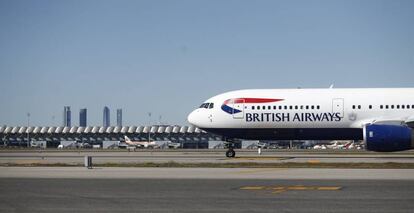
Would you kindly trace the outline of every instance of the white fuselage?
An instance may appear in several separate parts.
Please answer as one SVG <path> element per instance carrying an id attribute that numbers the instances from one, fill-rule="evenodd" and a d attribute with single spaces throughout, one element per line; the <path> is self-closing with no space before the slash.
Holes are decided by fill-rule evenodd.
<path id="1" fill-rule="evenodd" d="M 144 141 L 140 142 L 142 141 L 125 141 L 126 144 L 132 146 L 138 146 L 142 147 L 141 146 L 145 148 L 149 147 L 153 147 L 156 146 L 156 143 L 152 141 L 150 142 Z"/>
<path id="2" fill-rule="evenodd" d="M 132 141 L 129 137 L 125 136 L 124 135 L 125 142 L 127 145 L 132 146 L 145 147 L 143 148 L 154 147 L 158 145 L 153 141 Z"/>
<path id="3" fill-rule="evenodd" d="M 379 88 L 377 89 L 261 89 L 233 91 L 221 94 L 206 100 L 203 106 L 193 111 L 188 117 L 188 121 L 199 128 L 228 137 L 254 139 L 362 139 L 362 128 L 369 123 L 391 122 L 402 123 L 413 119 L 414 111 L 414 88 Z"/>

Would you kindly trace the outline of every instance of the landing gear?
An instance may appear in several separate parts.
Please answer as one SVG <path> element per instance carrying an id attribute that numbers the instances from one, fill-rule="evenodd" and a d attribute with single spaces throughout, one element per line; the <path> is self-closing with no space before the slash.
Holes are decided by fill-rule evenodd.
<path id="1" fill-rule="evenodd" d="M 235 157 L 235 150 L 234 152 L 233 148 L 228 148 L 230 149 L 226 151 L 226 157 L 231 158 Z"/>
<path id="2" fill-rule="evenodd" d="M 229 148 L 228 149 L 226 152 L 226 157 L 231 158 L 235 157 L 236 154 L 234 150 L 234 141 L 229 139 L 225 139 L 224 142 L 225 140 L 225 148 Z"/>

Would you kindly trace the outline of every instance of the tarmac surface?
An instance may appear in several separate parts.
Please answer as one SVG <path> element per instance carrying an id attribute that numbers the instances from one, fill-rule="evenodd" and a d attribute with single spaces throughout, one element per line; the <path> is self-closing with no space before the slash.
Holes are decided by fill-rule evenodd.
<path id="1" fill-rule="evenodd" d="M 195 179 L 236 179 L 273 180 L 277 179 L 294 180 L 355 180 L 393 180 L 398 181 L 403 180 L 414 181 L 414 169 L 345 169 L 289 168 L 160 168 L 156 167 L 152 168 L 148 167 L 144 168 L 112 167 L 99 167 L 91 169 L 80 167 L 0 167 L 0 178 L 46 178 L 59 179 L 70 178 L 93 179 L 178 179 L 182 180 Z"/>
<path id="2" fill-rule="evenodd" d="M 397 180 L 382 178 L 378 179 L 374 178 L 362 180 L 345 178 L 337 179 L 281 179 L 276 177 L 263 179 L 201 178 L 170 178 L 168 174 L 161 178 L 145 178 L 129 176 L 125 178 L 113 178 L 104 176 L 85 178 L 81 176 L 76 178 L 53 177 L 65 170 L 74 168 L 50 168 L 49 173 L 56 173 L 48 178 L 34 178 L 30 174 L 35 168 L 19 168 L 28 170 L 28 177 L 0 178 L 0 212 L 313 212 L 317 213 L 326 212 L 413 212 L 414 206 L 414 181 L 410 173 L 408 180 Z M 139 173 L 152 174 L 151 168 L 145 171 L 139 169 Z M 304 173 L 319 174 L 320 170 L 315 169 Z M 197 170 L 191 169 L 187 171 L 181 171 L 195 174 Z M 210 174 L 214 175 L 215 170 L 206 169 Z M 0 167 L 1 174 L 9 172 Z M 399 170 L 394 173 L 404 176 Z M 108 169 L 116 174 L 117 170 Z M 246 174 L 238 173 L 239 177 Z M 90 172 L 85 168 L 83 172 Z M 370 174 L 370 170 L 363 172 Z M 382 171 L 375 171 L 376 175 Z M 135 170 L 135 167 L 127 170 Z"/>
<path id="3" fill-rule="evenodd" d="M 93 156 L 93 162 L 97 164 L 114 163 L 145 163 L 149 162 L 156 163 L 163 163 L 173 161 L 179 163 L 238 163 L 243 162 L 266 163 L 316 163 L 385 163 L 389 162 L 396 163 L 414 163 L 414 152 L 384 153 L 380 153 L 361 151 L 334 150 L 320 151 L 308 150 L 310 151 L 263 151 L 260 156 L 256 150 L 246 151 L 237 150 L 236 158 L 225 158 L 225 150 L 206 150 L 166 151 L 156 150 L 152 151 L 146 150 L 142 150 L 134 152 L 120 151 L 69 151 L 63 150 L 59 151 L 55 150 L 51 151 L 12 151 L 2 150 L 0 153 L 0 164 L 12 163 L 15 164 L 27 164 L 31 163 L 44 164 L 54 164 L 58 163 L 65 164 L 83 164 L 84 160 L 84 156 Z"/>
<path id="4" fill-rule="evenodd" d="M 414 169 L 350 169 L 296 168 L 152 168 L 96 167 L 89 169 L 82 167 L 0 167 L 0 212 L 316 212 L 414 212 Z M 151 152 L 145 151 L 132 152 L 118 151 L 93 152 L 19 151 L 8 152 L 0 151 L 0 162 L 19 162 L 23 163 L 38 162 L 83 163 L 85 155 L 94 156 L 94 162 L 166 162 L 170 161 L 183 162 L 311 162 L 319 161 L 327 162 L 412 162 L 414 157 L 413 152 L 389 153 L 349 152 L 265 152 L 259 156 L 254 152 L 239 152 L 236 159 L 225 159 L 223 151 L 205 152 L 187 151 L 165 152 L 155 151 Z"/>

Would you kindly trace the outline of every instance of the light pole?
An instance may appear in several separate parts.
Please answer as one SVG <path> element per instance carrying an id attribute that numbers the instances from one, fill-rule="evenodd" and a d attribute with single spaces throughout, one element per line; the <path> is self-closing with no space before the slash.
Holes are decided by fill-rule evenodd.
<path id="1" fill-rule="evenodd" d="M 3 141 L 3 147 L 6 147 L 6 138 L 7 134 L 5 134 L 2 139 Z"/>
<path id="2" fill-rule="evenodd" d="M 148 112 L 149 119 L 149 123 L 148 136 L 148 142 L 150 142 L 150 138 L 151 126 L 151 117 L 152 113 L 150 112 Z"/>
<path id="3" fill-rule="evenodd" d="M 27 113 L 27 120 L 28 118 L 27 123 L 27 131 L 26 129 L 27 133 L 27 147 L 30 147 L 30 138 L 29 134 L 30 120 L 30 113 Z"/>

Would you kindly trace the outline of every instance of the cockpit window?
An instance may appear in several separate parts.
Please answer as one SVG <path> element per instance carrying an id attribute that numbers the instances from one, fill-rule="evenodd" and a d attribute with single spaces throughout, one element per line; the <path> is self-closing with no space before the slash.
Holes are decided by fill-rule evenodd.
<path id="1" fill-rule="evenodd" d="M 214 103 L 204 103 L 198 108 L 203 108 L 210 109 L 214 108 Z"/>

